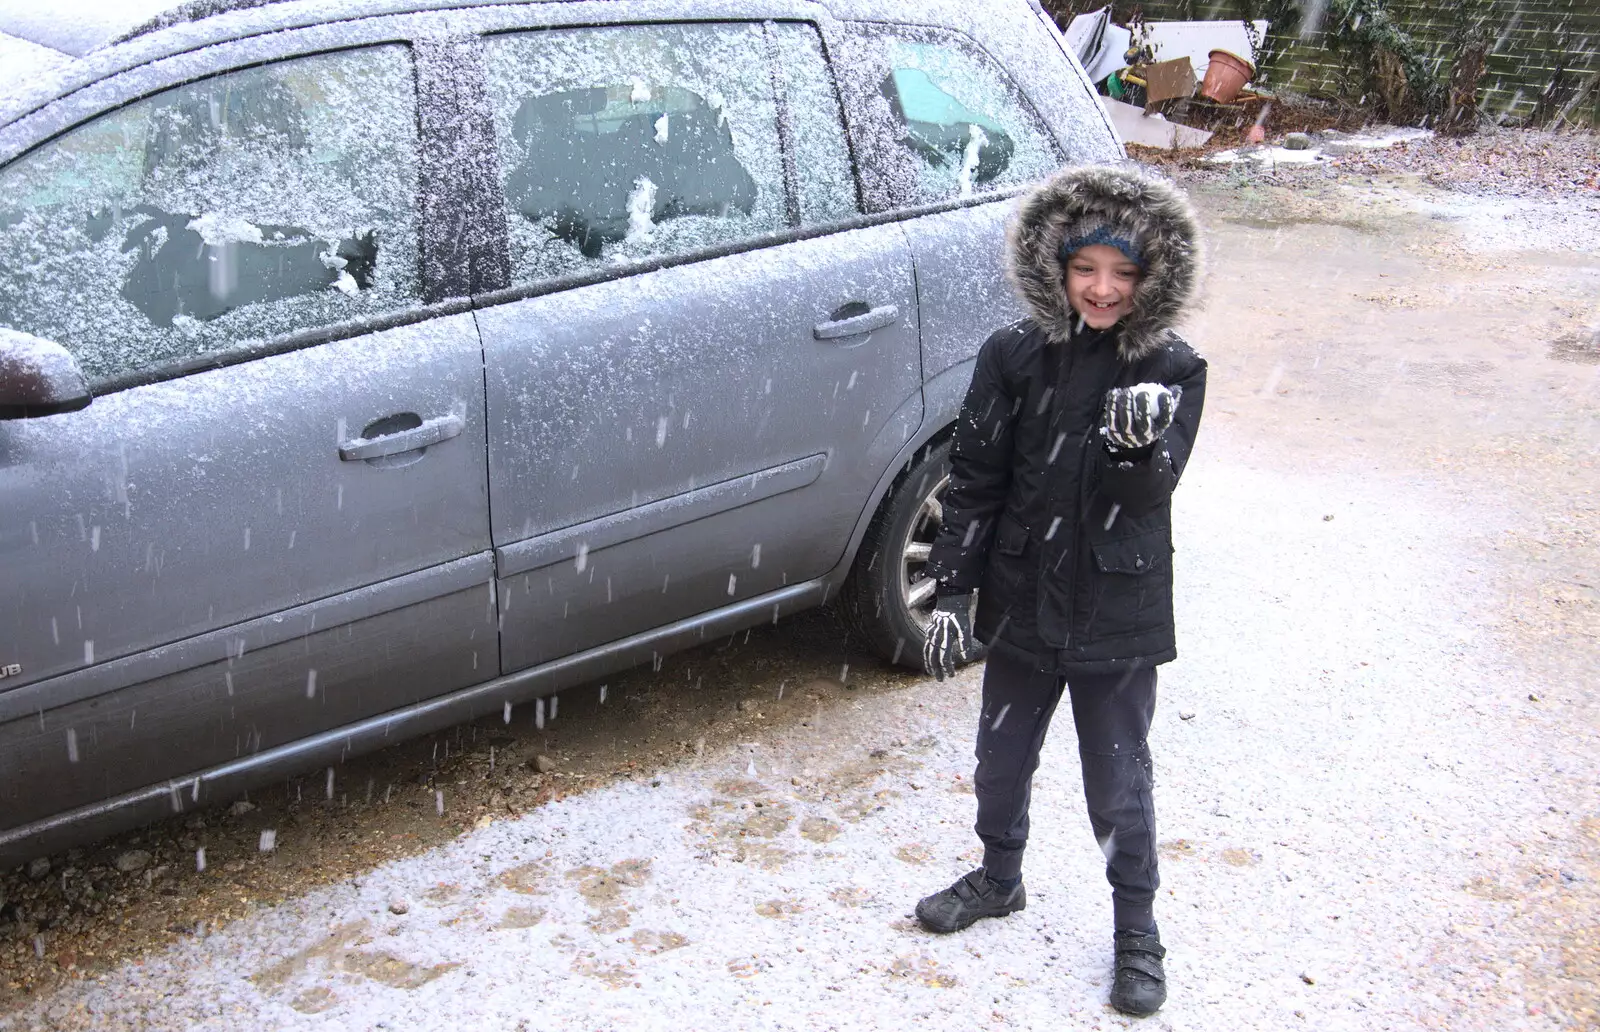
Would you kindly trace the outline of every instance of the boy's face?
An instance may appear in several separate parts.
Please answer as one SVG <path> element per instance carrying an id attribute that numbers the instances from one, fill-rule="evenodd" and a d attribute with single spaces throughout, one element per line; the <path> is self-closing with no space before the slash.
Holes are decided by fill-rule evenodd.
<path id="1" fill-rule="evenodd" d="M 1118 249 L 1104 244 L 1093 244 L 1076 251 L 1066 263 L 1065 288 L 1070 305 L 1091 328 L 1108 329 L 1131 312 L 1134 292 L 1142 276 L 1140 268 Z"/>

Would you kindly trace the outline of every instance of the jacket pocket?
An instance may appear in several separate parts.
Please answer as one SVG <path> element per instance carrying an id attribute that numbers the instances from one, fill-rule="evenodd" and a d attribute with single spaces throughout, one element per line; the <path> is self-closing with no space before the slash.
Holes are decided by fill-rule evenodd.
<path id="1" fill-rule="evenodd" d="M 987 642 L 1000 633 L 1012 642 L 1031 642 L 1034 637 L 1037 603 L 1037 557 L 1029 554 L 1029 534 L 1024 524 L 1004 512 L 999 519 L 980 590 L 975 631 Z"/>
<path id="2" fill-rule="evenodd" d="M 1028 530 L 1008 513 L 1002 513 L 997 530 L 994 549 L 1002 555 L 1019 556 L 1026 551 L 1029 540 Z"/>
<path id="3" fill-rule="evenodd" d="M 1092 573 L 1092 606 L 1087 637 L 1092 641 L 1115 639 L 1145 641 L 1170 637 L 1172 620 L 1171 613 L 1170 538 L 1164 528 L 1092 545 L 1095 567 Z"/>
<path id="4" fill-rule="evenodd" d="M 1166 531 L 1156 531 L 1098 544 L 1092 546 L 1098 572 L 1131 575 L 1142 575 L 1164 564 L 1172 550 Z"/>

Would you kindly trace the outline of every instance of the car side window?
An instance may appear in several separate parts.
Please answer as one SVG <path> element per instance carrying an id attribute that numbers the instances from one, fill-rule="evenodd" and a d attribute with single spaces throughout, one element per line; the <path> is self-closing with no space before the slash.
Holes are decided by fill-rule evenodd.
<path id="1" fill-rule="evenodd" d="M 0 171 L 0 323 L 68 347 L 92 381 L 103 381 L 286 333 L 421 304 L 416 220 L 417 168 L 415 85 L 410 48 L 394 45 L 298 58 L 218 75 L 132 103 L 50 141 Z"/>
<path id="2" fill-rule="evenodd" d="M 857 136 L 869 204 L 876 210 L 934 202 L 1030 182 L 1058 168 L 1063 159 L 1049 134 L 1003 69 L 965 36 L 945 30 L 860 24 L 851 26 L 838 64 L 846 98 L 857 122 Z"/>
<path id="3" fill-rule="evenodd" d="M 501 173 L 515 284 L 526 284 L 577 271 L 738 240 L 785 228 L 787 206 L 773 80 L 765 31 L 761 25 L 696 24 L 553 30 L 495 36 L 486 41 L 488 81 L 501 158 Z"/>

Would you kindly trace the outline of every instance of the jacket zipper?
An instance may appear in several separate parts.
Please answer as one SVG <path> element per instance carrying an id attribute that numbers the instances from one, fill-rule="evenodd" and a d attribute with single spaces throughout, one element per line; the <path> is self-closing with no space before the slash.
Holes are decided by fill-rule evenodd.
<path id="1" fill-rule="evenodd" d="M 1095 428 L 1092 424 L 1080 443 L 1079 454 L 1079 487 L 1071 545 L 1071 557 L 1066 597 L 1068 602 L 1061 651 L 1070 648 L 1073 639 L 1077 580 L 1080 560 L 1080 536 L 1089 511 L 1089 452 L 1096 435 Z M 1102 341 L 1100 345 L 1112 348 L 1111 375 L 1098 393 L 1101 397 L 1116 384 L 1122 369 L 1116 350 L 1116 337 L 1108 341 Z M 1069 361 L 1067 376 L 1076 362 Z M 1066 392 L 1058 385 L 1058 396 Z M 1065 383 L 1065 376 L 1060 383 Z"/>
<path id="2" fill-rule="evenodd" d="M 1061 346 L 1065 352 L 1057 367 L 1057 375 L 1052 385 L 1053 392 L 1049 430 L 1064 435 L 1062 406 L 1067 395 L 1066 386 L 1076 364 L 1074 342 L 1070 339 Z M 1082 519 L 1075 519 L 1070 546 L 1072 555 L 1068 581 L 1068 612 L 1061 644 L 1058 649 L 1069 648 L 1072 637 L 1071 600 L 1076 578 L 1078 524 Z M 1037 589 L 1035 618 L 1043 636 L 1042 608 L 1044 578 L 1050 574 L 1044 568 L 1045 550 L 1042 546 L 1039 550 L 1039 577 Z M 1050 467 L 1054 464 L 1047 459 L 1045 474 L 1051 486 L 1048 496 L 1052 503 L 1051 508 L 1056 509 L 1057 496 L 1054 487 L 1056 480 Z M 1052 439 L 1050 454 L 1059 456 L 1058 447 Z M 1082 469 L 1083 450 L 1080 444 L 1080 474 Z M 1080 508 L 1082 482 L 1080 478 Z"/>
<path id="3" fill-rule="evenodd" d="M 1068 582 L 1068 610 L 1066 614 L 1067 627 L 1062 649 L 1069 648 L 1073 633 L 1073 622 L 1075 618 L 1076 586 L 1080 556 L 1080 537 L 1088 509 L 1087 503 L 1089 474 L 1088 465 L 1089 446 L 1095 436 L 1092 427 L 1080 445 L 1080 478 L 1072 545 L 1072 557 Z"/>

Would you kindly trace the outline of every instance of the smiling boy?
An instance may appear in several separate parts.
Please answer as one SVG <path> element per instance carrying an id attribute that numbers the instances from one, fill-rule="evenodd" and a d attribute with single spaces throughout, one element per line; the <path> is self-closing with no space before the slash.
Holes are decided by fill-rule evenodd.
<path id="1" fill-rule="evenodd" d="M 1172 185 L 1127 168 L 1088 167 L 1064 170 L 1023 198 L 1008 241 L 1009 273 L 1031 316 L 993 334 L 982 347 L 955 432 L 950 484 L 928 569 L 938 582 L 936 611 L 924 647 L 924 660 L 936 678 L 951 675 L 973 637 L 989 645 L 977 742 L 977 833 L 984 846 L 984 865 L 917 904 L 917 917 L 930 931 L 949 932 L 1026 907 L 1021 875 L 1032 779 L 1048 726 L 1064 692 L 1073 710 L 1091 826 L 1104 852 L 1112 891 L 1115 959 L 1111 1003 L 1126 1014 L 1151 1014 L 1166 1001 L 1165 955 L 1152 909 L 1158 881 L 1149 729 L 1155 706 L 1156 666 L 1176 657 L 1172 604 L 1171 496 L 1189 456 L 1203 408 L 1206 363 L 1170 328 L 1194 299 L 1200 261 L 1199 225 L 1185 198 Z M 972 592 L 977 589 L 976 618 L 969 624 Z"/>

